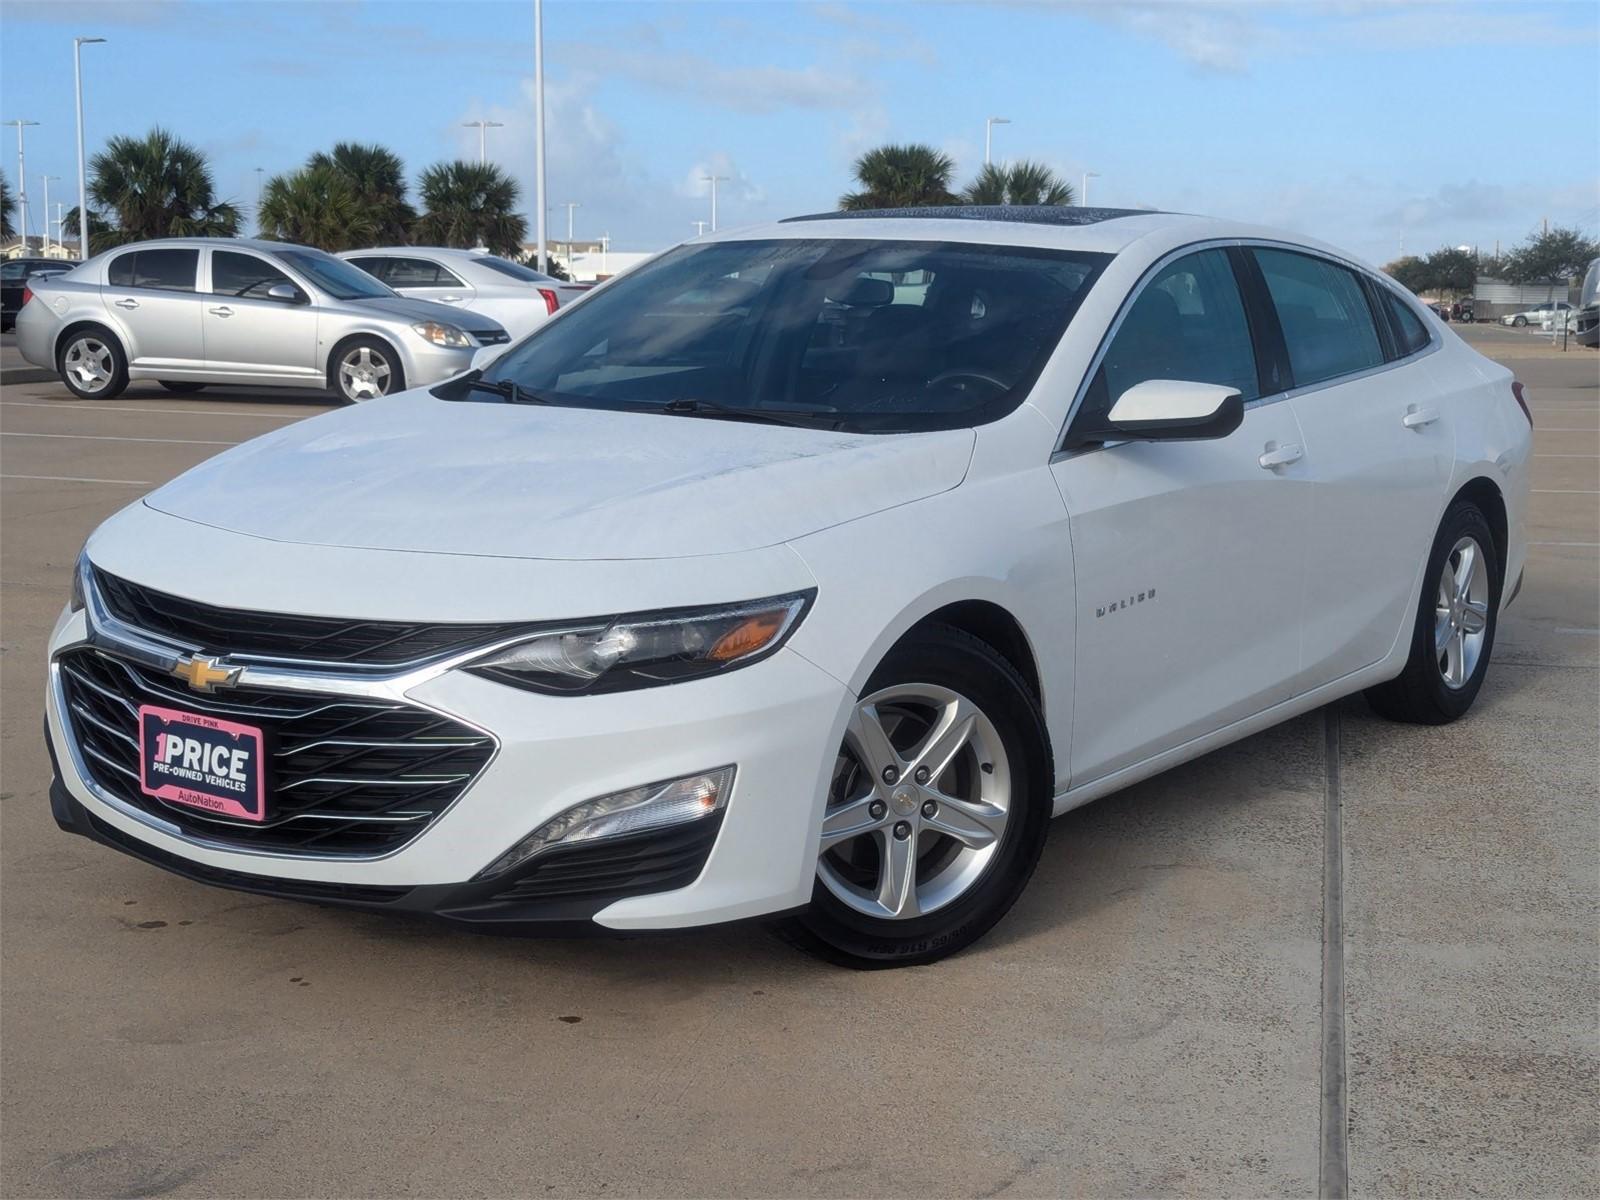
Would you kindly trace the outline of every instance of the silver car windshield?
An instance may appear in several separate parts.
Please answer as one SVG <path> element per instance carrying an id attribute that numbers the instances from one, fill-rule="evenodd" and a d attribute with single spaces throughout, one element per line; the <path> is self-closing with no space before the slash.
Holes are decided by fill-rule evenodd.
<path id="1" fill-rule="evenodd" d="M 502 394 L 577 406 L 657 411 L 716 419 L 757 418 L 869 433 L 960 427 L 996 419 L 1021 403 L 1109 256 L 1095 253 L 971 244 L 850 239 L 728 241 L 681 247 L 607 285 L 492 364 L 469 398 L 494 403 L 496 383 Z"/>

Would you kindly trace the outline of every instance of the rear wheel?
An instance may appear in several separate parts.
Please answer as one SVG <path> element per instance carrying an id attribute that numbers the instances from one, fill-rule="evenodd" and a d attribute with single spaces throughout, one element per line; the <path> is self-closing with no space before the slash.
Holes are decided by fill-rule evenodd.
<path id="1" fill-rule="evenodd" d="M 161 387 L 169 392 L 176 394 L 191 394 L 201 391 L 206 385 L 194 382 L 170 381 L 159 381 Z"/>
<path id="2" fill-rule="evenodd" d="M 900 643 L 869 680 L 838 750 L 822 827 L 813 898 L 807 912 L 783 925 L 780 931 L 807 950 L 838 963 L 862 969 L 930 963 L 965 947 L 990 929 L 1010 908 L 1033 871 L 1043 845 L 1050 812 L 1050 770 L 1044 730 L 1035 700 L 1013 666 L 984 643 L 956 629 L 933 625 Z"/>
<path id="3" fill-rule="evenodd" d="M 1410 657 L 1400 677 L 1366 691 L 1368 702 L 1382 717 L 1411 723 L 1444 724 L 1459 718 L 1471 707 L 1486 675 L 1494 640 L 1503 579 L 1492 530 L 1480 509 L 1469 501 L 1458 501 L 1445 515 L 1432 548 L 1413 631 Z"/>
<path id="4" fill-rule="evenodd" d="M 99 327 L 87 327 L 73 332 L 64 339 L 58 352 L 58 371 L 67 388 L 82 399 L 109 399 L 121 393 L 128 383 L 126 359 L 118 340 L 106 330 Z"/>
<path id="5" fill-rule="evenodd" d="M 351 341 L 338 348 L 330 372 L 330 387 L 348 403 L 358 403 L 403 390 L 405 386 L 402 369 L 394 350 L 378 338 L 362 337 Z"/>

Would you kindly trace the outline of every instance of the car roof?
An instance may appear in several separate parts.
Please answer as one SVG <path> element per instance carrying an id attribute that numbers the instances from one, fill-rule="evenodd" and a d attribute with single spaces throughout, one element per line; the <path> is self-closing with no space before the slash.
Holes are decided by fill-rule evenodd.
<path id="1" fill-rule="evenodd" d="M 317 248 L 295 243 L 262 239 L 214 237 L 174 237 L 144 240 L 108 248 L 105 253 L 142 248 L 193 247 L 211 246 L 232 249 L 249 249 L 264 252 L 272 252 L 286 250 L 313 250 Z"/>
<path id="2" fill-rule="evenodd" d="M 362 248 L 340 252 L 340 257 L 371 254 L 402 255 L 419 253 L 457 258 L 480 258 L 493 256 L 487 249 L 426 246 L 386 246 Z"/>

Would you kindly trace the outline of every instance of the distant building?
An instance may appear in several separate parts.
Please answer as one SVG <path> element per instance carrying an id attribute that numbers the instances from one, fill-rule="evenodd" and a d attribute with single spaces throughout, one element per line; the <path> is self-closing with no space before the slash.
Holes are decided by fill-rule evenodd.
<path id="1" fill-rule="evenodd" d="M 593 282 L 605 279 L 654 256 L 654 252 L 632 252 L 609 250 L 610 238 L 589 241 L 576 239 L 571 242 L 550 240 L 546 243 L 549 261 L 560 264 L 574 282 Z M 537 259 L 538 246 L 537 242 L 529 242 L 522 245 L 524 261 L 531 264 Z"/>
<path id="2" fill-rule="evenodd" d="M 13 259 L 24 257 L 39 257 L 69 261 L 76 260 L 78 256 L 76 241 L 61 243 L 51 239 L 47 246 L 43 238 L 31 236 L 27 238 L 11 237 L 0 244 L 0 258 Z"/>
<path id="3" fill-rule="evenodd" d="M 1547 302 L 1573 301 L 1571 280 L 1533 282 L 1517 284 L 1493 277 L 1480 275 L 1476 281 L 1473 294 L 1475 316 L 1479 319 L 1497 319 L 1501 316 L 1513 314 Z"/>

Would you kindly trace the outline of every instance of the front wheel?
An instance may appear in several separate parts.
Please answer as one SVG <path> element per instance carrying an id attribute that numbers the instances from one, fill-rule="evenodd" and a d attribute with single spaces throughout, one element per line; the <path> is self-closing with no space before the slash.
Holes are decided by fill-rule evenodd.
<path id="1" fill-rule="evenodd" d="M 1480 509 L 1470 501 L 1459 501 L 1446 512 L 1431 551 L 1412 635 L 1410 656 L 1401 675 L 1364 693 L 1372 708 L 1388 719 L 1419 724 L 1445 724 L 1465 714 L 1473 703 L 1486 674 L 1495 636 L 1503 580 L 1492 529 Z"/>
<path id="2" fill-rule="evenodd" d="M 363 337 L 352 341 L 339 348 L 330 372 L 330 385 L 347 403 L 357 403 L 404 390 L 403 370 L 393 349 L 377 338 Z"/>
<path id="3" fill-rule="evenodd" d="M 1529 322 L 1524 316 L 1516 316 L 1511 323 L 1513 326 L 1519 328 L 1527 326 Z"/>
<path id="4" fill-rule="evenodd" d="M 128 383 L 126 358 L 118 341 L 107 331 L 98 327 L 89 327 L 73 332 L 62 344 L 58 353 L 58 371 L 66 387 L 77 396 L 86 399 L 110 399 L 121 393 Z"/>
<path id="5" fill-rule="evenodd" d="M 930 626 L 898 644 L 867 683 L 837 753 L 821 831 L 813 897 L 808 910 L 779 928 L 790 940 L 828 960 L 860 969 L 929 963 L 966 947 L 990 929 L 1011 907 L 1035 867 L 1045 838 L 1052 803 L 1047 739 L 1036 701 L 1015 668 L 988 645 L 952 627 Z"/>

